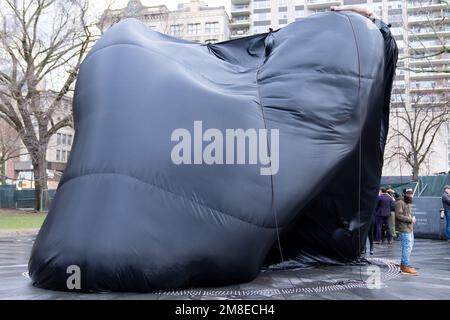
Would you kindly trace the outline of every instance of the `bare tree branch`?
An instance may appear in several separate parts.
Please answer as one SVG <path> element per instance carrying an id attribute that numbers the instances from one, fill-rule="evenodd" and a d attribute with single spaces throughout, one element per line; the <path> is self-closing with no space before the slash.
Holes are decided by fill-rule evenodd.
<path id="1" fill-rule="evenodd" d="M 67 106 L 66 96 L 73 88 L 81 63 L 96 37 L 92 30 L 95 25 L 88 14 L 88 0 L 73 0 L 69 1 L 59 0 L 4 0 L 6 9 L 0 12 L 0 57 L 3 68 L 0 74 L 0 118 L 17 131 L 20 138 L 30 155 L 36 180 L 36 191 L 41 188 L 46 189 L 46 162 L 45 157 L 50 139 L 59 129 L 71 125 L 72 119 L 71 110 Z M 55 123 L 55 118 L 64 118 Z"/>

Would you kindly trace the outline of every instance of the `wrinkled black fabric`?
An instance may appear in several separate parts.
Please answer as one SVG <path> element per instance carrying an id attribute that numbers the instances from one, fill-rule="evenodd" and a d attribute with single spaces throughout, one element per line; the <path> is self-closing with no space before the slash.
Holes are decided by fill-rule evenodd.
<path id="1" fill-rule="evenodd" d="M 176 39 L 153 31 L 136 20 L 124 20 L 107 31 L 84 60 L 77 80 L 73 108 L 76 133 L 70 159 L 47 218 L 35 242 L 29 264 L 30 275 L 34 285 L 47 289 L 67 290 L 67 266 L 78 265 L 81 271 L 81 291 L 149 291 L 157 289 L 221 285 L 249 281 L 256 277 L 262 266 L 281 261 L 280 247 L 284 259 L 325 263 L 346 263 L 356 259 L 368 228 L 378 189 L 388 125 L 389 101 L 397 54 L 395 42 L 388 29 L 381 21 L 375 23 L 357 14 L 332 12 L 317 14 L 272 32 L 215 44 L 203 45 Z M 171 162 L 171 132 L 178 128 L 192 129 L 195 120 L 202 120 L 204 128 L 280 129 L 280 171 L 274 176 L 260 176 L 260 165 L 176 165 Z"/>

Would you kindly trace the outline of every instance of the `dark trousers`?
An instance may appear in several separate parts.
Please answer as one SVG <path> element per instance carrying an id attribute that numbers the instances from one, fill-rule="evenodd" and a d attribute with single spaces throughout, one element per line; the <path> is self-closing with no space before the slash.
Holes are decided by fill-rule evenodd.
<path id="1" fill-rule="evenodd" d="M 364 241 L 364 245 L 362 249 L 362 253 L 366 253 L 367 239 L 369 240 L 370 249 L 372 252 L 374 245 L 374 239 L 375 227 L 375 223 L 374 218 L 370 223 L 369 231 L 367 236 Z"/>
<path id="2" fill-rule="evenodd" d="M 376 232 L 375 241 L 379 242 L 380 241 L 382 240 L 383 228 L 384 227 L 385 232 L 386 230 L 386 236 L 389 243 L 392 239 L 391 231 L 389 227 L 389 216 L 376 216 Z"/>

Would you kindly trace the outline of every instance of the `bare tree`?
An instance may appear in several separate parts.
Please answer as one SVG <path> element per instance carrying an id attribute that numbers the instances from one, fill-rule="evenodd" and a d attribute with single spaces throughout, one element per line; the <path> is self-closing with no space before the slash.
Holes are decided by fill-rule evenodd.
<path id="1" fill-rule="evenodd" d="M 445 89 L 447 86 L 443 81 L 441 86 L 430 80 L 431 85 L 425 88 L 420 86 L 405 88 L 400 88 L 394 84 L 392 97 L 394 121 L 390 121 L 390 133 L 388 138 L 385 163 L 402 162 L 411 166 L 413 180 L 418 180 L 421 169 L 429 158 L 436 138 L 444 124 L 450 121 L 449 92 Z M 397 69 L 410 74 L 432 74 L 436 75 L 449 72 L 448 65 L 441 60 L 450 50 L 447 43 L 447 36 L 449 5 L 447 1 L 435 1 L 437 5 L 442 4 L 441 9 L 430 8 L 429 3 L 414 3 L 424 6 L 416 11 L 421 22 L 414 25 L 403 23 L 407 37 L 404 55 L 399 58 L 399 65 Z"/>
<path id="2" fill-rule="evenodd" d="M 432 147 L 441 128 L 445 124 L 450 120 L 450 110 L 447 104 L 438 103 L 433 105 L 420 100 L 430 98 L 426 95 L 415 95 L 415 100 L 412 102 L 414 107 L 408 108 L 405 102 L 401 101 L 398 107 L 393 112 L 395 115 L 395 120 L 390 125 L 390 133 L 387 144 L 391 148 L 386 153 L 385 161 L 390 162 L 399 159 L 409 165 L 412 169 L 412 176 L 413 180 L 418 180 L 421 169 L 427 159 L 432 151 Z"/>
<path id="3" fill-rule="evenodd" d="M 0 180 L 1 184 L 6 184 L 6 180 L 7 176 L 6 173 L 6 164 L 8 160 L 13 159 L 18 157 L 24 153 L 21 154 L 21 149 L 20 137 L 18 133 L 10 126 L 3 120 L 0 120 Z M 15 177 L 8 177 L 12 179 Z"/>
<path id="4" fill-rule="evenodd" d="M 113 13 L 118 10 L 112 10 L 112 8 L 115 0 L 106 0 L 106 6 L 101 15 L 96 18 L 97 22 L 97 27 L 99 30 L 100 34 L 102 34 L 109 28 L 116 23 L 120 21 L 120 17 Z"/>
<path id="5" fill-rule="evenodd" d="M 72 89 L 82 60 L 87 52 L 93 38 L 87 18 L 88 4 L 86 0 L 2 0 L 0 13 L 0 59 L 3 58 L 2 67 L 0 71 L 0 117 L 18 133 L 22 142 L 30 155 L 34 173 L 36 196 L 36 209 L 40 209 L 48 200 L 47 190 L 46 155 L 49 140 L 59 129 L 72 124 L 71 111 L 56 122 L 54 115 L 59 112 L 62 106 L 61 100 Z M 42 193 L 45 202 L 41 204 Z"/>

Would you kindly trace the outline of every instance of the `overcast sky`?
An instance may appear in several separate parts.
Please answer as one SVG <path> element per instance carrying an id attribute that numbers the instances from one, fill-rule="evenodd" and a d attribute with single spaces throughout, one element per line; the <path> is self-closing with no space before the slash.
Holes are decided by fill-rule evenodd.
<path id="1" fill-rule="evenodd" d="M 109 3 L 112 3 L 111 8 L 113 9 L 122 8 L 126 6 L 129 0 L 96 0 L 91 2 L 95 9 L 95 10 L 102 11 L 108 7 Z M 191 1 L 189 0 L 140 0 L 143 5 L 146 6 L 158 5 L 165 4 L 169 9 L 173 10 L 177 8 L 177 3 L 186 3 Z M 229 14 L 230 11 L 230 0 L 202 0 L 209 6 L 224 6 Z"/>

